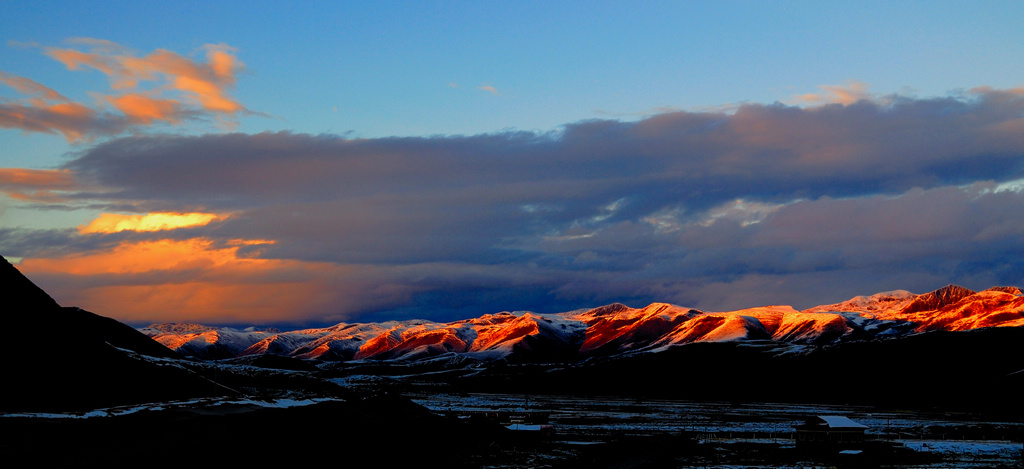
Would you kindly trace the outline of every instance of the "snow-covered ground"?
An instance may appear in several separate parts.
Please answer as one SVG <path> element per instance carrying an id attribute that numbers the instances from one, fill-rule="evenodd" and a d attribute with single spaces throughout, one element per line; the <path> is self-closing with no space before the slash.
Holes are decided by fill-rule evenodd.
<path id="1" fill-rule="evenodd" d="M 987 468 L 1001 465 L 1013 467 L 1021 467 L 1022 457 L 1022 443 L 1006 441 L 972 440 L 896 440 L 907 447 L 918 451 L 938 454 L 950 460 L 948 465 L 930 466 L 929 467 L 974 468 Z M 1018 466 L 1012 466 L 1015 462 Z"/>
<path id="2" fill-rule="evenodd" d="M 158 411 L 176 409 L 202 408 L 208 410 L 221 408 L 227 413 L 232 408 L 253 407 L 276 408 L 285 408 L 305 406 L 327 401 L 332 399 L 315 398 L 311 399 L 303 398 L 281 398 L 264 400 L 232 397 L 233 398 L 209 398 L 181 401 L 131 405 L 98 409 L 86 412 L 46 413 L 0 413 L 0 418 L 7 417 L 25 417 L 59 419 L 77 419 L 111 417 L 131 414 L 146 411 Z"/>

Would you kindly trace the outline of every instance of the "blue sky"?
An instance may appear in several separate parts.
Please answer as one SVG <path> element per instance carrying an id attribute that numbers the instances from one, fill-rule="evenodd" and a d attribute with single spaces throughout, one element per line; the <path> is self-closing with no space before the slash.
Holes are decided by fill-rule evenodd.
<path id="1" fill-rule="evenodd" d="M 180 266 L 86 272 L 70 268 L 69 260 L 114 254 L 125 242 L 208 240 L 221 252 L 290 265 L 262 265 L 264 274 L 300 271 L 325 285 L 349 285 L 345 302 L 329 294 L 298 312 L 269 308 L 258 319 L 239 313 L 190 317 L 224 322 L 326 322 L 348 318 L 416 316 L 453 317 L 492 309 L 586 308 L 611 301 L 670 301 L 709 309 L 772 301 L 808 307 L 834 289 L 835 300 L 881 290 L 935 288 L 959 281 L 974 289 L 1015 276 L 977 274 L 997 259 L 1017 252 L 1009 237 L 978 246 L 981 233 L 929 240 L 920 264 L 903 268 L 857 260 L 911 255 L 921 244 L 844 246 L 842 236 L 795 241 L 755 231 L 810 207 L 835 211 L 843 199 L 868 205 L 884 216 L 898 204 L 917 199 L 922 205 L 955 187 L 1008 187 L 1022 175 L 1012 130 L 1021 117 L 1015 106 L 1023 82 L 1022 2 L 178 2 L 154 7 L 136 2 L 5 2 L 0 6 L 0 104 L 28 106 L 33 97 L 10 84 L 22 78 L 103 114 L 115 127 L 91 127 L 78 137 L 0 119 L 0 168 L 36 170 L 52 184 L 16 182 L 14 171 L 6 180 L 6 195 L 0 196 L 0 253 L 34 272 L 60 301 L 135 320 L 177 319 L 154 305 L 144 315 L 112 303 L 116 284 L 160 290 L 159 273 L 169 276 Z M 113 78 L 85 65 L 75 70 L 48 54 L 56 50 L 99 53 L 98 41 L 109 41 L 123 58 L 166 50 L 206 67 L 212 50 L 223 51 L 237 62 L 217 91 L 242 110 L 219 111 L 196 104 L 199 95 L 169 89 L 174 75 L 115 89 Z M 164 179 L 130 171 L 123 154 L 126 147 L 156 168 L 168 162 L 149 152 L 157 143 L 213 159 L 231 158 L 253 142 L 215 138 L 240 133 L 282 152 L 251 164 L 257 170 L 219 173 L 225 192 L 202 187 L 157 190 L 160 182 L 197 177 L 179 165 L 162 169 Z M 208 226 L 134 234 L 98 233 L 78 229 L 104 214 L 215 213 L 226 217 Z M 182 100 L 176 119 L 146 121 L 121 118 L 111 99 L 131 95 Z M 329 193 L 309 190 L 317 175 L 365 171 L 377 188 Z M 291 213 L 317 214 L 324 233 L 295 235 L 272 229 L 287 206 Z M 438 241 L 397 239 L 390 255 L 373 241 L 427 224 Z M 738 246 L 716 245 L 707 230 L 732 217 L 742 231 Z M 717 169 L 752 161 L 759 167 L 733 168 L 737 186 L 731 189 L 679 190 L 679 184 L 732 186 Z M 312 147 L 329 154 L 375 154 L 356 167 L 323 163 Z M 660 170 L 708 174 L 704 179 L 674 173 L 676 189 L 647 193 Z M 518 185 L 497 187 L 489 200 L 474 185 L 502 186 L 502 175 L 517 172 L 493 162 L 501 157 L 525 173 L 512 177 Z M 746 160 L 750 155 L 816 155 L 810 164 Z M 279 158 L 294 178 L 278 184 L 261 178 L 283 167 L 259 163 Z M 968 129 L 970 119 L 942 120 L 951 112 L 984 115 L 988 126 Z M 263 181 L 280 196 L 273 202 L 252 192 L 246 181 Z M 491 228 L 462 217 L 475 211 L 468 203 L 487 199 L 483 215 Z M 888 238 L 892 222 L 862 228 L 867 239 Z M 226 252 L 227 243 L 242 238 L 275 242 Z M 197 302 L 201 285 L 163 293 Z M 358 235 L 327 234 L 356 222 L 368 223 Z M 724 146 L 710 130 L 724 124 L 735 145 Z M 253 277 L 236 278 L 225 292 L 243 292 Z M 986 233 L 1007 229 L 995 213 L 986 220 L 994 225 Z M 887 124 L 908 132 L 906 139 L 883 132 Z M 685 140 L 677 132 L 707 133 L 707 139 Z M 876 156 L 900 147 L 892 165 Z M 955 252 L 984 254 L 984 260 L 969 262 Z M 784 142 L 762 136 L 757 129 L 772 129 Z M 608 289 L 616 275 L 632 286 Z M 396 167 L 420 167 L 420 173 L 405 176 Z M 935 153 L 958 147 L 964 151 L 936 158 Z M 473 150 L 492 163 L 477 166 Z M 621 191 L 585 186 L 621 184 Z M 1000 207 L 1017 207 L 1015 200 L 999 200 Z M 718 155 L 697 165 L 695 155 Z M 813 111 L 831 104 L 833 113 Z"/>
<path id="2" fill-rule="evenodd" d="M 206 43 L 234 46 L 247 69 L 234 94 L 248 107 L 273 117 L 244 119 L 238 130 L 249 132 L 286 129 L 308 132 L 352 133 L 364 137 L 485 133 L 509 128 L 546 131 L 583 119 L 628 116 L 666 108 L 695 109 L 749 102 L 770 103 L 817 91 L 819 86 L 866 82 L 874 92 L 934 96 L 982 85 L 1004 88 L 1020 85 L 1019 59 L 1024 52 L 1017 21 L 1024 13 L 1020 2 L 650 2 L 639 5 L 621 2 L 309 2 L 299 6 L 277 2 L 175 3 L 160 7 L 134 2 L 5 2 L 0 28 L 10 41 L 60 47 L 67 38 L 90 37 L 110 40 L 143 53 L 162 48 L 189 55 Z M 0 53 L 4 69 L 79 96 L 105 87 L 104 78 L 96 73 L 73 73 L 33 49 L 8 45 Z M 20 138 L 17 132 L 4 132 L 4 143 Z M 497 97 L 477 89 L 482 86 L 494 86 Z"/>

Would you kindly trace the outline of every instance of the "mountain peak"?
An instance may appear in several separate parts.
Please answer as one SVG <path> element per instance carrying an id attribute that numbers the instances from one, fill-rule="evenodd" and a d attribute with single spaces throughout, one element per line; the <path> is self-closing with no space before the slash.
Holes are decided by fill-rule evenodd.
<path id="1" fill-rule="evenodd" d="M 199 324 L 191 323 L 159 323 L 147 326 L 144 330 L 151 331 L 155 333 L 171 333 L 176 334 L 201 333 L 215 330 L 216 328 Z"/>
<path id="2" fill-rule="evenodd" d="M 621 303 L 613 303 L 611 304 L 595 308 L 594 308 L 586 312 L 586 314 L 595 317 L 615 315 L 633 309 Z"/>
<path id="3" fill-rule="evenodd" d="M 1018 287 L 1012 286 L 996 286 L 989 288 L 984 291 L 997 291 L 1007 293 L 1014 295 L 1020 295 L 1024 294 Z"/>
<path id="4" fill-rule="evenodd" d="M 920 295 L 904 308 L 902 314 L 908 314 L 932 310 L 937 310 L 949 305 L 956 303 L 965 298 L 976 293 L 969 289 L 951 284 L 936 290 L 932 292 Z"/>
<path id="5" fill-rule="evenodd" d="M 33 283 L 6 259 L 0 256 L 0 295 L 6 299 L 19 298 L 20 306 L 15 308 L 14 311 L 22 310 L 24 311 L 57 309 L 61 306 L 43 290 Z"/>
<path id="6" fill-rule="evenodd" d="M 73 307 L 62 307 L 5 259 L 0 256 L 0 291 L 10 308 L 5 311 L 5 327 L 10 331 L 0 343 L 0 369 L 5 370 L 4 399 L 0 400 L 0 411 L 92 409 L 105 406 L 226 394 L 230 391 L 177 367 L 164 367 L 138 357 L 145 356 L 165 358 L 178 357 L 177 353 L 159 344 L 137 330 L 115 320 Z M 39 340 L 39 335 L 49 333 L 60 342 L 58 348 L 50 341 Z"/>

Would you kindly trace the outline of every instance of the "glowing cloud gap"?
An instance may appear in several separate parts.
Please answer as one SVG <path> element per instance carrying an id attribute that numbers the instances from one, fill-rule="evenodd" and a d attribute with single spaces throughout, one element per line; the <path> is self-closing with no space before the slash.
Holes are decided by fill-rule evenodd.
<path id="1" fill-rule="evenodd" d="M 144 215 L 103 214 L 89 224 L 78 227 L 79 233 L 112 233 L 129 230 L 134 231 L 160 231 L 191 227 L 204 226 L 216 220 L 224 220 L 226 216 L 204 213 L 151 213 Z"/>

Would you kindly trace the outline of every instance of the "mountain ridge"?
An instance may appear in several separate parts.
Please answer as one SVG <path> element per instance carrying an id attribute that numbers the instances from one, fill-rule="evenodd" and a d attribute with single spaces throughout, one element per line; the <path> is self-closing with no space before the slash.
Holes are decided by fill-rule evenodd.
<path id="1" fill-rule="evenodd" d="M 61 410 L 92 409 L 98 406 L 232 394 L 230 390 L 180 368 L 160 366 L 138 356 L 166 359 L 182 358 L 178 353 L 152 340 L 133 328 L 115 320 L 75 307 L 62 307 L 5 259 L 0 256 L 0 295 L 9 300 L 2 317 L 8 330 L 0 344 L 0 368 L 4 374 L 0 411 L 31 409 Z"/>
<path id="2" fill-rule="evenodd" d="M 0 411 L 93 409 L 104 406 L 210 396 L 237 395 L 235 389 L 255 390 L 264 395 L 335 396 L 365 382 L 371 394 L 421 382 L 458 391 L 595 393 L 602 392 L 682 398 L 816 400 L 950 406 L 1000 411 L 1020 408 L 1016 393 L 1024 376 L 1020 347 L 1024 336 L 1024 296 L 1017 287 L 995 287 L 977 293 L 954 285 L 921 295 L 895 290 L 801 310 L 783 304 L 723 312 L 706 312 L 661 302 L 635 309 L 620 303 L 554 314 L 500 312 L 448 323 L 414 320 L 348 324 L 292 331 L 222 328 L 191 324 L 163 324 L 137 330 L 116 321 L 73 307 L 62 307 L 5 261 L 0 264 L 0 290 L 13 300 L 4 317 L 14 327 L 1 344 L 0 367 L 6 371 Z M 930 394 L 935 395 L 918 403 L 905 400 Z M 903 395 L 886 394 L 883 389 L 899 390 Z M 680 375 L 689 384 L 678 387 Z"/>
<path id="3" fill-rule="evenodd" d="M 654 303 L 638 309 L 619 303 L 561 313 L 501 312 L 447 323 L 413 320 L 378 323 L 340 323 L 329 327 L 280 332 L 276 331 L 156 324 L 138 330 L 182 354 L 199 358 L 220 358 L 264 354 L 330 361 L 367 360 L 413 360 L 454 353 L 482 360 L 509 359 L 539 359 L 539 350 L 556 351 L 559 357 L 574 360 L 632 352 L 659 351 L 696 342 L 767 341 L 795 345 L 825 345 L 861 340 L 901 337 L 928 331 L 962 331 L 980 328 L 1024 326 L 1024 297 L 1018 287 L 994 287 L 978 292 L 953 284 L 922 294 L 894 290 L 800 310 L 784 305 L 764 306 L 724 312 L 708 312 L 666 303 Z"/>

